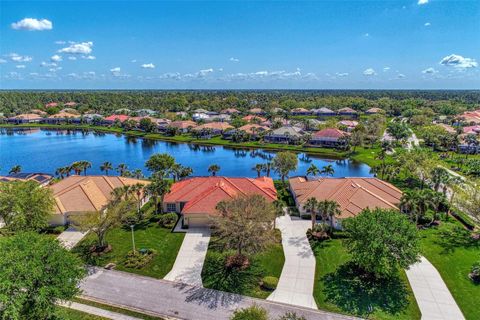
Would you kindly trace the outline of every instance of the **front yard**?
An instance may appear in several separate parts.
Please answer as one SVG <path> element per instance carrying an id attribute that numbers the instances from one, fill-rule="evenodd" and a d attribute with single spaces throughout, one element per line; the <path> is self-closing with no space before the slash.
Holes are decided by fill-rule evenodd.
<path id="1" fill-rule="evenodd" d="M 467 277 L 474 262 L 480 261 L 480 241 L 472 239 L 469 232 L 463 229 L 459 223 L 450 218 L 450 222 L 442 222 L 440 226 L 421 231 L 421 246 L 424 256 L 436 267 L 450 291 L 463 313 L 466 319 L 480 319 L 480 308 L 477 306 L 480 301 L 480 285 L 476 285 Z"/>
<path id="2" fill-rule="evenodd" d="M 116 270 L 125 271 L 156 278 L 162 278 L 171 270 L 184 237 L 184 233 L 172 233 L 171 230 L 161 227 L 156 222 L 145 222 L 136 226 L 134 233 L 136 249 L 153 249 L 156 253 L 151 262 L 142 268 L 138 269 L 124 267 L 124 262 L 128 252 L 132 250 L 132 242 L 131 231 L 129 227 L 119 227 L 114 229 L 108 233 L 107 238 L 108 243 L 112 246 L 112 251 L 93 258 L 88 252 L 94 240 L 94 234 L 87 235 L 85 239 L 72 250 L 80 254 L 86 263 L 100 266 L 104 266 L 111 262 L 116 264 Z"/>
<path id="3" fill-rule="evenodd" d="M 365 317 L 372 319 L 420 319 L 420 312 L 404 272 L 400 273 L 397 278 L 381 283 L 376 283 L 358 277 L 354 270 L 348 265 L 349 255 L 343 247 L 341 239 L 331 239 L 312 246 L 316 259 L 316 268 L 314 290 L 314 297 L 319 309 Z"/>
<path id="4" fill-rule="evenodd" d="M 202 272 L 202 279 L 204 287 L 240 294 L 263 299 L 267 298 L 273 290 L 266 290 L 259 285 L 263 277 L 272 277 L 279 278 L 285 261 L 285 257 L 283 251 L 280 233 L 277 231 L 277 241 L 262 252 L 255 254 L 250 257 L 250 265 L 244 270 L 225 268 L 225 253 L 220 247 L 216 238 L 212 235 Z"/>

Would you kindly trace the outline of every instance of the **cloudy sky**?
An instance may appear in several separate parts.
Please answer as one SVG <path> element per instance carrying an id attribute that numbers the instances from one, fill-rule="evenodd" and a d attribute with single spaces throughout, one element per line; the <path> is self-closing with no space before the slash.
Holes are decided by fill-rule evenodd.
<path id="1" fill-rule="evenodd" d="M 407 1 L 358 1 L 241 2 L 237 1 L 195 2 L 134 1 L 34 2 L 0 1 L 0 89 L 127 89 L 256 88 L 342 89 L 346 88 L 375 89 L 398 88 L 439 89 L 480 89 L 480 1 L 411 0 Z"/>

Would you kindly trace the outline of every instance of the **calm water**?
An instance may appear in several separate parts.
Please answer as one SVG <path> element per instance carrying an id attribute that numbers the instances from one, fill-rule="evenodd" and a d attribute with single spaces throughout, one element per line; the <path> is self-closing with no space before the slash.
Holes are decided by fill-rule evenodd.
<path id="1" fill-rule="evenodd" d="M 154 153 L 168 153 L 174 157 L 179 164 L 192 167 L 195 175 L 208 175 L 208 167 L 212 164 L 218 164 L 221 168 L 219 175 L 236 177 L 243 176 L 255 177 L 257 173 L 251 169 L 258 163 L 264 163 L 274 156 L 275 152 L 263 150 L 253 150 L 235 149 L 219 146 L 211 147 L 126 137 L 119 135 L 76 131 L 32 130 L 12 130 L 0 129 L 0 174 L 5 174 L 15 165 L 20 164 L 23 172 L 37 172 L 54 173 L 56 168 L 65 166 L 79 160 L 86 160 L 92 162 L 92 168 L 86 173 L 95 174 L 101 174 L 99 167 L 104 161 L 111 161 L 114 167 L 121 163 L 126 163 L 130 170 L 139 169 L 148 174 L 144 166 L 145 161 Z M 330 164 L 335 168 L 335 177 L 352 176 L 372 176 L 367 165 L 347 160 L 331 160 L 299 153 L 299 163 L 297 172 L 290 175 L 304 175 L 307 169 L 313 162 L 318 168 Z M 272 177 L 277 177 L 276 173 L 272 173 Z"/>

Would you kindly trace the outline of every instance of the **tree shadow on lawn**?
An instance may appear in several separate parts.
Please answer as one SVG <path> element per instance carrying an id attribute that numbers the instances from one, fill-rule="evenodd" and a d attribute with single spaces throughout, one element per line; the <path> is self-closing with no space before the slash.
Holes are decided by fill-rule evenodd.
<path id="1" fill-rule="evenodd" d="M 447 228 L 439 231 L 434 243 L 444 248 L 442 253 L 452 253 L 455 249 L 460 248 L 480 248 L 480 240 L 474 238 L 472 232 L 460 226 L 450 226 Z"/>
<path id="2" fill-rule="evenodd" d="M 359 268 L 351 262 L 349 262 L 339 267 L 335 272 L 327 274 L 323 277 L 324 287 L 324 293 L 326 297 L 326 301 L 334 304 L 339 307 L 342 311 L 361 316 L 367 316 L 376 311 L 380 311 L 394 315 L 402 312 L 407 308 L 409 303 L 407 286 L 398 275 L 383 279 L 377 279 L 367 276 L 364 271 Z"/>

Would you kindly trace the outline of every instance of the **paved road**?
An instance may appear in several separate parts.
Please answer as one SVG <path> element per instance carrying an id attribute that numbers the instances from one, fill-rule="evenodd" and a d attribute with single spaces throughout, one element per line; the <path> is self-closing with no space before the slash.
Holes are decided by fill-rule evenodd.
<path id="1" fill-rule="evenodd" d="M 60 304 L 61 306 L 72 309 L 84 312 L 90 314 L 98 316 L 109 319 L 118 320 L 142 320 L 139 318 L 137 318 L 117 313 L 91 306 L 74 302 L 67 302 L 69 303 L 64 303 Z"/>
<path id="2" fill-rule="evenodd" d="M 305 233 L 311 226 L 311 222 L 307 220 L 291 218 L 288 214 L 277 219 L 277 228 L 282 232 L 282 243 L 285 256 L 285 261 L 277 288 L 267 299 L 268 300 L 290 304 L 309 308 L 318 309 L 313 297 L 313 291 L 315 274 L 316 260 Z"/>
<path id="3" fill-rule="evenodd" d="M 201 274 L 207 251 L 210 238 L 210 228 L 191 228 L 186 233 L 174 264 L 171 271 L 166 275 L 164 279 L 179 282 L 196 286 L 203 286 L 202 281 Z"/>
<path id="4" fill-rule="evenodd" d="M 292 306 L 274 302 L 246 297 L 214 290 L 145 277 L 118 271 L 93 268 L 87 278 L 82 282 L 81 287 L 84 297 L 94 299 L 100 302 L 121 306 L 154 315 L 172 317 L 190 320 L 228 320 L 235 309 L 247 307 L 255 303 L 267 309 L 272 318 L 276 318 L 288 311 L 295 312 L 299 315 L 303 315 L 308 320 L 343 320 L 356 318 L 316 310 Z"/>
<path id="5" fill-rule="evenodd" d="M 83 238 L 87 233 L 88 232 L 81 232 L 72 227 L 69 227 L 69 228 L 60 234 L 57 238 L 64 247 L 69 250 L 78 244 Z"/>
<path id="6" fill-rule="evenodd" d="M 421 262 L 411 266 L 406 272 L 409 281 L 415 296 L 415 298 L 422 314 L 422 320 L 463 320 L 465 319 L 462 313 L 440 275 L 434 266 L 425 258 L 421 257 Z"/>

